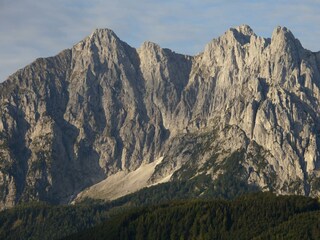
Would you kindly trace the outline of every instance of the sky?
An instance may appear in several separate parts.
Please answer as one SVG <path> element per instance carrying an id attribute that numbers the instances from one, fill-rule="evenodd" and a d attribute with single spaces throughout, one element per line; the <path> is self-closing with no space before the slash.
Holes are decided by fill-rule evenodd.
<path id="1" fill-rule="evenodd" d="M 287 26 L 306 48 L 313 51 L 320 51 L 320 0 L 194 0 L 104 0 L 0 0 L 0 82 L 4 81 L 11 74 L 30 63 L 39 57 L 46 57 L 55 55 L 64 49 L 69 48 L 84 38 L 97 28 L 108 28 L 113 30 L 119 38 L 133 47 L 140 47 L 144 41 L 151 41 L 157 43 L 164 48 L 168 48 L 179 53 L 194 55 L 202 51 L 207 43 L 221 35 L 231 27 L 235 27 L 242 24 L 248 24 L 258 36 L 271 37 L 272 31 L 278 26 Z"/>

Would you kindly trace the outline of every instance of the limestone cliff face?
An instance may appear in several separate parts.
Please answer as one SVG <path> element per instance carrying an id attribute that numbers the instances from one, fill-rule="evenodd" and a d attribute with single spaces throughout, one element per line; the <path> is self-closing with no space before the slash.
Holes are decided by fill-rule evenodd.
<path id="1" fill-rule="evenodd" d="M 320 115 L 320 54 L 305 50 L 288 29 L 279 27 L 274 30 L 271 40 L 256 36 L 250 27 L 244 25 L 229 30 L 222 36 L 208 44 L 203 53 L 193 57 L 178 54 L 147 41 L 139 49 L 135 49 L 120 40 L 111 30 L 99 29 L 73 47 L 51 58 L 39 59 L 12 75 L 0 85 L 0 208 L 10 207 L 20 201 L 43 200 L 58 203 L 69 202 L 81 191 L 119 172 L 129 173 L 162 158 L 146 185 L 156 183 L 163 180 L 188 179 L 200 174 L 207 174 L 214 180 L 230 171 L 223 166 L 233 153 L 241 154 L 241 178 L 248 183 L 259 187 L 263 190 L 272 190 L 284 194 L 319 195 L 320 167 L 319 151 Z M 85 190 L 94 196 L 94 191 L 89 189 Z"/>

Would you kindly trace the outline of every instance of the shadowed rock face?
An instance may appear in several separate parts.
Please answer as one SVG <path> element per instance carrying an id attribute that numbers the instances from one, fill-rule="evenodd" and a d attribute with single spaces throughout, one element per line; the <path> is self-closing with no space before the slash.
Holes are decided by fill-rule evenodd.
<path id="1" fill-rule="evenodd" d="M 231 170 L 222 166 L 233 153 L 241 151 L 243 160 L 239 163 L 242 168 L 241 179 L 264 190 L 272 190 L 284 194 L 319 195 L 320 176 L 319 172 L 320 54 L 305 50 L 289 30 L 279 27 L 274 30 L 271 40 L 256 36 L 249 26 L 244 25 L 229 30 L 222 36 L 207 45 L 203 53 L 193 57 L 178 54 L 147 41 L 139 49 L 135 49 L 120 40 L 110 29 L 99 29 L 70 49 L 66 50 L 51 58 L 39 59 L 12 75 L 0 85 L 0 208 L 11 207 L 20 201 L 41 200 L 57 203 L 69 202 L 81 191 L 119 172 L 130 172 L 159 159 L 163 159 L 156 167 L 147 184 L 153 184 L 171 175 L 171 180 L 182 179 L 186 180 L 200 174 L 207 174 L 214 180 Z M 85 190 L 93 196 L 98 187 Z"/>

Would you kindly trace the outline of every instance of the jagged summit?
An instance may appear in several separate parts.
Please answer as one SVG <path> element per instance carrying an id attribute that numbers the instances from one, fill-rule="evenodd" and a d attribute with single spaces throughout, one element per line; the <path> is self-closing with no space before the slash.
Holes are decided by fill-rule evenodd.
<path id="1" fill-rule="evenodd" d="M 273 30 L 271 41 L 274 42 L 279 42 L 280 44 L 287 45 L 292 45 L 292 47 L 298 48 L 302 49 L 303 48 L 299 40 L 295 38 L 294 34 L 288 29 L 285 27 L 281 27 L 279 26 Z"/>
<path id="2" fill-rule="evenodd" d="M 150 41 L 146 41 L 141 45 L 140 49 L 159 49 L 157 50 L 161 49 L 160 45 L 156 43 Z"/>
<path id="3" fill-rule="evenodd" d="M 115 33 L 111 29 L 105 28 L 100 28 L 96 29 L 88 36 L 81 41 L 79 43 L 75 44 L 74 48 L 79 50 L 85 48 L 85 46 L 99 46 L 106 47 L 109 45 L 114 45 L 120 42 L 122 42 L 121 41 Z"/>
<path id="4" fill-rule="evenodd" d="M 236 30 L 240 33 L 245 34 L 243 35 L 247 35 L 249 36 L 254 35 L 254 33 L 252 29 L 249 25 L 244 24 L 239 26 L 238 26 L 234 28 L 235 30 Z M 232 29 L 234 29 L 232 28 L 230 28 Z"/>
<path id="5" fill-rule="evenodd" d="M 156 43 L 145 42 L 139 49 L 135 49 L 120 40 L 110 29 L 99 29 L 71 48 L 54 57 L 38 60 L 10 76 L 10 80 L 0 84 L 0 207 L 5 208 L 24 201 L 42 200 L 57 203 L 67 203 L 78 196 L 111 199 L 141 188 L 162 182 L 199 180 L 194 194 L 200 195 L 222 185 L 227 187 L 242 186 L 241 192 L 250 189 L 271 190 L 279 194 L 298 194 L 319 196 L 320 168 L 320 83 L 320 54 L 305 50 L 286 28 L 276 28 L 271 40 L 256 36 L 249 26 L 243 25 L 231 29 L 207 45 L 204 52 L 194 57 L 184 56 L 159 47 Z M 133 187 L 120 189 L 127 180 L 138 184 Z"/>
<path id="6" fill-rule="evenodd" d="M 231 28 L 224 33 L 224 34 L 219 37 L 214 39 L 209 43 L 207 44 L 205 48 L 205 52 L 212 51 L 209 49 L 217 47 L 217 45 L 227 46 L 237 44 L 244 45 L 250 43 L 251 36 L 257 38 L 256 34 L 253 31 L 250 26 L 244 24 L 236 27 Z"/>
<path id="7" fill-rule="evenodd" d="M 295 38 L 294 37 L 292 33 L 288 28 L 280 26 L 277 26 L 274 30 L 272 34 L 273 35 L 280 35 L 278 34 L 285 35 L 291 37 Z"/>
<path id="8" fill-rule="evenodd" d="M 96 36 L 97 37 L 102 37 L 109 36 L 109 37 L 111 36 L 117 38 L 118 38 L 114 31 L 110 29 L 106 28 L 98 28 L 96 29 L 91 33 L 89 37 L 91 37 L 91 38 Z"/>

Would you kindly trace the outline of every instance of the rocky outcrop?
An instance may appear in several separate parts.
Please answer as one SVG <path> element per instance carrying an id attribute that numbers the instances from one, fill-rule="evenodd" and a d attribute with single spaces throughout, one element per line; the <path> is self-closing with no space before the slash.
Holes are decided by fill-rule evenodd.
<path id="1" fill-rule="evenodd" d="M 249 26 L 244 25 L 228 30 L 224 35 L 211 41 L 205 48 L 204 52 L 196 56 L 187 56 L 175 53 L 150 42 L 146 42 L 136 50 L 120 40 L 110 29 L 99 29 L 70 49 L 50 58 L 40 59 L 12 75 L 0 85 L 0 208 L 10 207 L 21 201 L 42 200 L 57 203 L 68 202 L 84 189 L 100 182 L 102 183 L 85 190 L 92 197 L 97 190 L 111 194 L 103 190 L 104 182 L 111 184 L 116 175 L 143 170 L 142 166 L 154 166 L 154 171 L 148 181 L 143 180 L 140 188 L 165 180 L 188 179 L 200 174 L 206 174 L 214 180 L 230 171 L 226 165 L 233 153 L 241 153 L 241 179 L 264 190 L 271 190 L 283 194 L 319 195 L 319 146 L 320 54 L 306 50 L 287 28 L 279 27 L 275 29 L 270 40 L 256 36 Z M 158 165 L 150 164 L 158 159 L 163 159 Z"/>

